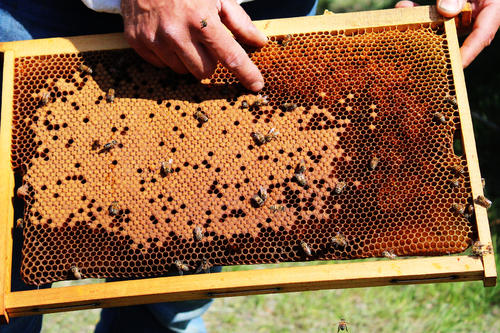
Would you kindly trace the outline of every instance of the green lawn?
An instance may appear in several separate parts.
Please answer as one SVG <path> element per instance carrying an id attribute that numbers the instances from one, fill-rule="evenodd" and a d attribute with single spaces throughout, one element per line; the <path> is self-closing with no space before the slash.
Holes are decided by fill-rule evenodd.
<path id="1" fill-rule="evenodd" d="M 322 332 L 331 331 L 339 319 L 343 317 L 349 322 L 351 332 L 500 332 L 500 287 L 484 288 L 481 282 L 461 282 L 453 283 L 333 290 L 227 298 L 217 299 L 204 317 L 209 332 Z M 80 311 L 46 315 L 42 332 L 46 333 L 59 332 L 91 332 L 99 318 L 99 310 Z M 244 265 L 224 269 L 228 271 L 250 268 Z M 67 286 L 68 282 L 59 283 Z M 260 265 L 255 268 L 265 267 Z"/>
<path id="2" fill-rule="evenodd" d="M 343 290 L 331 290 L 297 293 L 228 298 L 216 300 L 205 316 L 209 332 L 336 332 L 336 322 L 343 316 L 350 324 L 351 332 L 500 332 L 500 287 L 484 288 L 480 282 L 383 287 Z M 486 194 L 492 199 L 500 197 L 500 178 L 498 171 L 500 160 L 498 145 L 500 134 L 500 95 L 499 91 L 500 73 L 500 42 L 496 41 L 465 71 L 482 174 L 487 180 Z M 91 332 L 99 317 L 99 310 L 83 311 L 46 315 L 42 332 Z M 337 2 L 321 1 L 322 8 L 329 8 L 333 11 L 361 10 L 371 6 L 386 6 L 394 1 L 346 0 Z M 497 201 L 489 212 L 493 235 L 500 234 L 499 205 Z M 496 247 L 500 244 L 496 237 Z M 237 267 L 226 270 L 242 268 Z"/>
<path id="3" fill-rule="evenodd" d="M 491 307 L 487 300 L 491 291 L 485 290 L 480 282 L 472 283 L 455 283 L 418 286 L 403 286 L 321 291 L 248 297 L 229 298 L 217 300 L 205 316 L 208 328 L 213 332 L 326 332 L 335 327 L 339 318 L 344 317 L 350 324 L 352 332 L 500 332 L 500 321 L 498 317 L 500 310 L 498 306 Z"/>

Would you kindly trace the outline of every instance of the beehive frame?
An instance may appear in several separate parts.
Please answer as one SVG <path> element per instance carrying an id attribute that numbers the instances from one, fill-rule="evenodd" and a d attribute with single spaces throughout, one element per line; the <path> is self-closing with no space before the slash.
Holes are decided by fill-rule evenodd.
<path id="1" fill-rule="evenodd" d="M 11 273 L 13 213 L 12 201 L 14 186 L 14 177 L 10 162 L 14 60 L 18 56 L 40 55 L 67 52 L 80 52 L 98 50 L 124 49 L 129 47 L 120 33 L 105 35 L 28 41 L 0 44 L 0 50 L 4 57 L 1 130 L 0 137 L 0 196 L 0 261 L 0 318 L 6 322 L 11 317 L 53 312 L 182 300 L 325 289 L 442 282 L 483 280 L 485 286 L 493 286 L 496 282 L 496 269 L 493 254 L 487 254 L 482 257 L 454 256 L 334 264 L 221 273 L 216 274 L 167 277 L 17 292 L 11 292 Z M 257 22 L 257 26 L 268 35 L 278 35 L 329 30 L 374 28 L 397 25 L 411 25 L 444 21 L 431 6 L 407 9 L 394 9 L 381 11 L 328 15 Z M 453 76 L 459 108 L 463 146 L 469 171 L 472 191 L 474 198 L 482 194 L 481 181 L 456 32 L 454 20 L 445 20 L 444 24 L 450 53 Z M 491 244 L 491 238 L 485 209 L 475 204 L 478 237 L 482 243 Z"/>

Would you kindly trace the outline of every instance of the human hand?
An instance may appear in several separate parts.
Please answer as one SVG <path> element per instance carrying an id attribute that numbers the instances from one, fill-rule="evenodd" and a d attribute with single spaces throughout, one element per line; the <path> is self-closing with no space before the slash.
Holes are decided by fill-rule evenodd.
<path id="1" fill-rule="evenodd" d="M 472 18 L 474 22 L 471 33 L 464 42 L 461 48 L 462 63 L 464 68 L 468 66 L 477 56 L 481 51 L 491 43 L 500 25 L 500 1 L 496 0 L 471 0 L 472 12 Z M 437 9 L 440 14 L 446 17 L 452 17 L 460 13 L 467 0 L 437 0 Z M 418 6 L 413 1 L 401 1 L 396 4 L 397 8 Z"/>
<path id="2" fill-rule="evenodd" d="M 218 61 L 235 75 L 244 86 L 253 91 L 257 91 L 263 88 L 264 80 L 259 70 L 236 40 L 231 35 L 227 28 L 233 33 L 236 38 L 249 45 L 260 47 L 267 43 L 267 38 L 253 24 L 250 18 L 240 6 L 233 0 L 122 0 L 121 5 L 125 36 L 130 45 L 143 58 L 157 67 L 163 67 L 167 66 L 179 73 L 185 73 L 190 72 L 200 79 L 212 76 Z"/>

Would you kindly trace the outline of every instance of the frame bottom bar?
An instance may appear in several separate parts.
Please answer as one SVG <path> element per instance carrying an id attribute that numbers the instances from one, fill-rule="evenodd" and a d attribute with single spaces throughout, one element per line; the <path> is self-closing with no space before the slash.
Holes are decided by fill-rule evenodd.
<path id="1" fill-rule="evenodd" d="M 5 305 L 8 315 L 14 317 L 38 314 L 87 309 L 113 307 L 162 302 L 251 295 L 329 289 L 352 288 L 378 286 L 484 280 L 484 268 L 481 258 L 464 256 L 448 256 L 407 259 L 306 266 L 229 272 L 132 280 L 37 290 L 14 292 L 5 295 Z"/>

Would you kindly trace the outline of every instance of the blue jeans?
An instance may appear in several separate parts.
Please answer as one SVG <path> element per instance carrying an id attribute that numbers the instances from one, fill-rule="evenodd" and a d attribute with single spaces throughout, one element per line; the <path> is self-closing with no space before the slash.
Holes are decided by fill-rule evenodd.
<path id="1" fill-rule="evenodd" d="M 124 31 L 120 15 L 93 12 L 86 7 L 78 0 L 0 0 L 0 42 L 31 39 L 115 32 Z M 96 333 L 118 332 L 122 333 L 135 332 L 159 333 L 172 332 L 205 332 L 205 327 L 201 316 L 208 308 L 213 300 L 197 300 L 193 301 L 171 302 L 135 306 L 102 309 L 101 318 L 95 329 Z M 243 7 L 254 20 L 276 18 L 311 15 L 315 14 L 318 0 L 290 0 L 284 5 L 282 0 L 258 0 L 253 2 L 243 4 Z M 11 318 L 11 324 L 0 327 L 0 333 L 33 333 L 40 332 L 42 323 L 42 315 L 26 317 Z M 14 246 L 12 272 L 12 291 L 29 290 L 35 287 L 23 284 L 19 274 L 20 266 L 22 235 L 17 229 L 14 233 Z M 15 202 L 15 220 L 22 215 L 22 202 Z M 212 272 L 220 272 L 221 267 L 212 268 Z M 49 284 L 42 288 L 50 288 Z"/>

